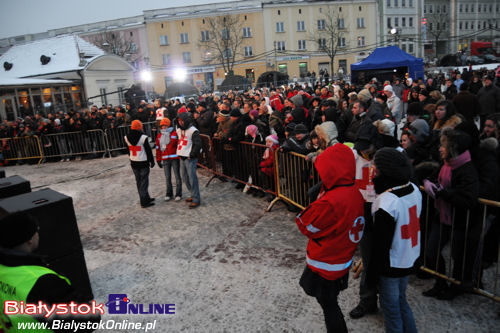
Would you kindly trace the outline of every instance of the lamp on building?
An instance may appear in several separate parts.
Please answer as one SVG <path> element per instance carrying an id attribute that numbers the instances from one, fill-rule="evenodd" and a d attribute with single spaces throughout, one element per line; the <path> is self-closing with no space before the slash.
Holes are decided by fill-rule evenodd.
<path id="1" fill-rule="evenodd" d="M 395 44 L 397 43 L 399 48 L 399 41 L 401 30 L 401 28 L 397 27 L 392 27 L 389 32 L 390 32 L 391 36 L 392 34 L 394 38 L 394 42 Z"/>
<path id="2" fill-rule="evenodd" d="M 180 82 L 184 82 L 187 76 L 187 72 L 185 68 L 175 68 L 173 72 L 173 77 L 174 81 Z"/>

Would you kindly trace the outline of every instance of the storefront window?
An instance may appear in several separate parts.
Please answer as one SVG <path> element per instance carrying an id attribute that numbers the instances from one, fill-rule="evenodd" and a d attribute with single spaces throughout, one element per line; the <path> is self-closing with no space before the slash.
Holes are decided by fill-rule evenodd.
<path id="1" fill-rule="evenodd" d="M 33 114 L 30 103 L 29 95 L 27 90 L 18 90 L 18 96 L 19 112 L 19 116 L 23 117 L 23 118 L 27 116 L 27 115 L 31 115 Z"/>
<path id="2" fill-rule="evenodd" d="M 59 93 L 54 93 L 54 106 L 53 110 L 56 112 L 63 111 L 65 111 L 63 102 L 63 98 L 61 94 Z"/>
<path id="3" fill-rule="evenodd" d="M 80 86 L 73 86 L 71 87 L 73 99 L 76 107 L 79 108 L 82 106 L 82 99 L 80 91 Z"/>
<path id="4" fill-rule="evenodd" d="M 63 92 L 64 102 L 66 110 L 69 110 L 70 108 L 74 108 L 73 102 L 71 94 L 71 89 L 69 86 L 68 86 L 63 87 L 64 94 Z"/>
<path id="5" fill-rule="evenodd" d="M 246 78 L 247 78 L 249 82 L 254 82 L 255 80 L 255 78 L 254 69 L 246 69 Z"/>
<path id="6" fill-rule="evenodd" d="M 302 62 L 300 63 L 299 64 L 299 73 L 301 78 L 303 78 L 307 76 L 308 69 L 307 64 L 306 62 Z"/>
<path id="7" fill-rule="evenodd" d="M 280 64 L 278 65 L 279 71 L 279 72 L 284 74 L 288 74 L 287 71 L 287 64 Z"/>

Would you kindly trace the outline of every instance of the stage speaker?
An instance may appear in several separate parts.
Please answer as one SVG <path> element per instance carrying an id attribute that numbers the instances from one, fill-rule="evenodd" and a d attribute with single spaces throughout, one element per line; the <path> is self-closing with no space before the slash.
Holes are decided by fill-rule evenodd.
<path id="1" fill-rule="evenodd" d="M 30 182 L 23 178 L 19 176 L 9 176 L 11 177 L 2 178 L 0 181 L 0 199 L 18 195 L 21 194 L 31 192 Z"/>
<path id="2" fill-rule="evenodd" d="M 51 189 L 44 189 L 35 192 L 31 192 L 0 200 L 0 217 L 13 213 L 22 211 L 31 214 L 39 220 L 39 233 L 40 239 L 37 253 L 46 256 L 46 260 L 52 269 L 70 279 L 71 283 L 83 300 L 92 300 L 93 296 L 80 237 L 73 205 L 72 198 Z"/>
<path id="3" fill-rule="evenodd" d="M 5 172 L 5 170 L 0 170 L 0 178 L 5 178 L 6 177 Z"/>

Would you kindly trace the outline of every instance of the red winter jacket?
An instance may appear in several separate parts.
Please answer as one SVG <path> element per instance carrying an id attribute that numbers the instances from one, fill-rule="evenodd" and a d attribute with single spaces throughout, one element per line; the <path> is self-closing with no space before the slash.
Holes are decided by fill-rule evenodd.
<path id="1" fill-rule="evenodd" d="M 177 147 L 178 141 L 177 134 L 175 130 L 173 130 L 170 134 L 170 141 L 167 145 L 166 149 L 162 152 L 160 148 L 160 139 L 162 135 L 160 131 L 156 139 L 156 159 L 158 163 L 162 160 L 175 159 L 179 159 L 179 156 L 177 154 Z"/>
<path id="2" fill-rule="evenodd" d="M 284 107 L 279 96 L 279 95 L 276 94 L 275 96 L 271 98 L 270 102 L 270 106 L 275 110 L 277 111 L 281 111 L 283 108 Z"/>
<path id="3" fill-rule="evenodd" d="M 316 158 L 315 166 L 323 182 L 322 190 L 318 198 L 297 216 L 296 223 L 300 231 L 309 238 L 306 262 L 310 269 L 329 280 L 336 280 L 345 275 L 352 263 L 353 256 L 358 243 L 361 239 L 364 227 L 364 219 L 363 198 L 354 183 L 355 173 L 355 159 L 352 150 L 343 144 L 338 143 L 333 146 L 329 147 Z"/>
<path id="4" fill-rule="evenodd" d="M 260 164 L 261 171 L 265 174 L 269 176 L 273 176 L 274 174 L 274 163 L 275 153 L 274 155 L 275 150 L 280 146 L 274 144 L 271 148 L 267 148 L 270 150 L 269 155 L 266 159 L 263 159 L 263 160 Z"/>

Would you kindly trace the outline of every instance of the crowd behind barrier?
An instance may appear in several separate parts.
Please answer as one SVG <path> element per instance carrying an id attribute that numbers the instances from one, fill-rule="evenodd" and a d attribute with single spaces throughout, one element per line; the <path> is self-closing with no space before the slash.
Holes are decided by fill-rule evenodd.
<path id="1" fill-rule="evenodd" d="M 45 160 L 50 162 L 80 155 L 95 156 L 117 154 L 127 149 L 123 137 L 128 132 L 131 119 L 139 119 L 145 124 L 144 131 L 154 142 L 157 117 L 168 117 L 174 121 L 180 112 L 189 112 L 201 134 L 203 148 L 198 165 L 222 180 L 231 180 L 237 183 L 237 187 L 256 196 L 268 196 L 273 206 L 280 199 L 290 208 L 304 209 L 315 199 L 320 179 L 314 167 L 314 158 L 329 146 L 339 142 L 352 142 L 358 154 L 369 161 L 378 147 L 392 147 L 404 150 L 413 164 L 418 185 L 430 176 L 429 168 L 439 171 L 445 128 L 457 128 L 474 137 L 474 130 L 465 126 L 469 120 L 480 120 L 481 138 L 477 132 L 477 140 L 495 139 L 497 145 L 491 154 L 472 152 L 472 158 L 482 187 L 479 205 L 458 213 L 461 225 L 453 223 L 458 219 L 453 211 L 451 228 L 443 227 L 436 212 L 434 199 L 424 191 L 424 208 L 420 221 L 422 248 L 421 259 L 418 266 L 453 283 L 467 284 L 467 288 L 499 301 L 498 244 L 498 142 L 500 127 L 500 89 L 494 85 L 500 83 L 493 73 L 473 72 L 454 73 L 447 79 L 442 75 L 416 81 L 397 78 L 380 84 L 375 78 L 362 87 L 342 82 L 324 85 L 318 83 L 313 87 L 296 85 L 249 90 L 242 93 L 229 91 L 220 96 L 205 95 L 184 105 L 177 101 L 155 101 L 155 105 L 144 103 L 138 106 L 117 107 L 115 115 L 109 106 L 95 107 L 82 113 L 52 115 L 46 119 L 39 115 L 32 119 L 23 119 L 24 128 L 6 128 L 5 123 L 0 126 L 3 161 Z M 493 156 L 496 173 L 482 169 L 492 161 Z M 432 232 L 436 224 L 436 216 L 439 232 Z M 455 142 L 461 144 L 473 147 L 471 143 Z M 366 177 L 372 177 L 368 168 Z M 370 184 L 368 178 L 363 186 Z"/>

